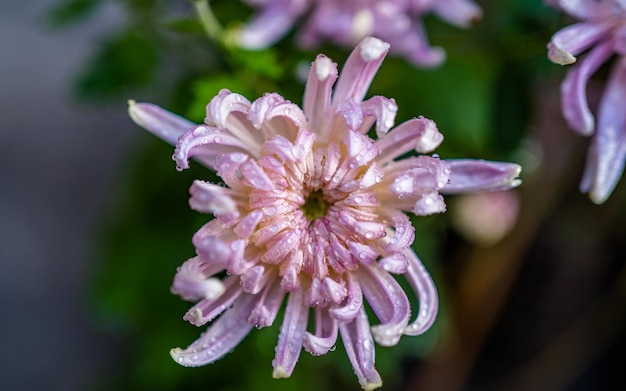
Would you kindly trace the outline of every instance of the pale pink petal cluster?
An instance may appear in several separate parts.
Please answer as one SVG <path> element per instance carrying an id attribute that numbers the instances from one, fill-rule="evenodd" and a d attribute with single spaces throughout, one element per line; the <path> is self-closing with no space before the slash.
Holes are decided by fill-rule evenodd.
<path id="1" fill-rule="evenodd" d="M 446 59 L 443 48 L 430 46 L 421 18 L 431 13 L 448 22 L 459 27 L 468 27 L 482 18 L 482 10 L 471 0 L 312 0 L 247 0 L 246 2 L 259 10 L 257 15 L 239 32 L 238 41 L 241 46 L 252 49 L 264 48 L 270 46 L 292 29 L 296 23 L 303 23 L 298 29 L 298 42 L 305 47 L 314 47 L 326 40 L 352 47 L 366 36 L 374 36 L 391 43 L 393 53 L 403 56 L 416 65 L 426 67 L 438 66 Z"/>
<path id="2" fill-rule="evenodd" d="M 556 33 L 548 45 L 548 56 L 553 62 L 563 65 L 573 64 L 567 73 L 561 85 L 562 109 L 565 118 L 570 127 L 580 134 L 586 136 L 593 136 L 587 159 L 585 171 L 580 187 L 582 192 L 588 193 L 594 203 L 603 203 L 610 195 L 621 177 L 626 159 L 626 111 L 623 106 L 626 101 L 626 22 L 626 0 L 555 0 L 552 4 L 580 21 L 565 28 Z M 587 100 L 586 88 L 589 80 L 597 70 L 616 55 L 616 60 L 612 67 L 603 95 L 600 102 L 596 119 L 592 113 Z M 580 61 L 576 60 L 580 54 Z"/>
<path id="3" fill-rule="evenodd" d="M 375 389 L 383 383 L 375 368 L 374 342 L 386 347 L 397 344 L 402 335 L 421 335 L 433 324 L 439 304 L 434 282 L 411 247 L 415 233 L 406 211 L 422 216 L 446 211 L 441 193 L 507 189 L 517 185 L 520 168 L 515 164 L 468 160 L 445 161 L 433 156 L 420 155 L 397 160 L 408 152 L 429 153 L 444 139 L 433 122 L 420 116 L 394 127 L 397 107 L 393 99 L 377 96 L 364 100 L 368 88 L 390 47 L 386 42 L 368 36 L 354 49 L 339 76 L 336 64 L 322 54 L 312 63 L 301 108 L 271 92 L 252 102 L 238 94 L 223 90 L 208 103 L 205 123 L 198 126 L 151 104 L 130 102 L 130 114 L 138 124 L 170 142 L 177 138 L 174 159 L 181 170 L 187 167 L 190 156 L 217 172 L 223 183 L 194 182 L 191 188 L 191 208 L 216 216 L 196 233 L 192 240 L 198 254 L 180 266 L 171 290 L 195 304 L 183 318 L 197 326 L 212 322 L 207 332 L 185 349 L 172 349 L 172 357 L 183 366 L 197 366 L 211 363 L 233 349 L 253 328 L 272 326 L 284 301 L 286 307 L 276 348 L 273 376 L 279 378 L 291 376 L 302 349 L 316 356 L 331 351 L 340 337 L 362 388 Z M 412 319 L 409 298 L 393 275 L 400 275 L 408 281 L 420 305 Z M 367 300 L 379 323 L 371 326 L 363 306 Z M 377 135 L 376 141 L 368 136 L 372 128 Z M 311 315 L 313 330 L 307 328 Z"/>

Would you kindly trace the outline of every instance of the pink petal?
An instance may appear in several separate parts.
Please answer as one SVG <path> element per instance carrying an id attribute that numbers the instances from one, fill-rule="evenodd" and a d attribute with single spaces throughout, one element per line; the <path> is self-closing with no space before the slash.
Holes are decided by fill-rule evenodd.
<path id="1" fill-rule="evenodd" d="M 338 323 L 331 317 L 326 309 L 319 307 L 315 308 L 315 334 L 313 334 L 306 332 L 304 336 L 303 343 L 304 349 L 311 354 L 315 356 L 319 356 L 325 354 L 335 346 L 338 334 Z"/>
<path id="2" fill-rule="evenodd" d="M 200 125 L 193 128 L 179 138 L 173 158 L 176 161 L 178 170 L 189 168 L 188 159 L 194 157 L 209 167 L 213 168 L 217 158 L 221 155 L 235 152 L 246 153 L 253 152 L 249 145 L 234 137 L 223 133 L 215 128 L 204 125 Z"/>
<path id="3" fill-rule="evenodd" d="M 469 159 L 451 159 L 445 161 L 450 168 L 451 172 L 449 183 L 441 189 L 441 193 L 448 194 L 454 194 L 478 191 L 506 190 L 518 186 L 521 182 L 518 178 L 521 168 L 518 164 Z"/>
<path id="4" fill-rule="evenodd" d="M 431 277 L 415 253 L 411 249 L 407 249 L 404 253 L 408 260 L 408 269 L 405 275 L 407 279 L 415 291 L 419 301 L 419 310 L 416 319 L 404 329 L 404 334 L 412 336 L 420 335 L 429 329 L 434 322 L 436 318 L 438 310 L 438 297 L 435 285 Z"/>
<path id="5" fill-rule="evenodd" d="M 223 268 L 219 263 L 213 262 L 208 262 L 200 257 L 195 257 L 188 260 L 179 267 L 175 276 L 171 290 L 172 293 L 178 295 L 185 300 L 190 301 L 196 301 L 203 298 L 212 299 L 222 294 L 225 288 L 223 283 L 218 279 L 209 277 L 223 270 Z"/>
<path id="6" fill-rule="evenodd" d="M 204 299 L 199 302 L 190 309 L 188 311 L 183 318 L 190 323 L 196 326 L 201 326 L 212 320 L 226 310 L 243 292 L 239 283 L 239 278 L 236 276 L 229 276 L 223 281 L 224 285 L 224 290 L 219 296 L 209 299 Z"/>
<path id="7" fill-rule="evenodd" d="M 592 134 L 594 130 L 594 118 L 588 106 L 586 94 L 586 86 L 591 76 L 602 64 L 606 62 L 613 53 L 613 46 L 611 42 L 607 41 L 596 46 L 583 57 L 579 64 L 572 67 L 568 72 L 561 85 L 561 102 L 563 114 L 570 127 L 582 135 L 588 136 Z"/>
<path id="8" fill-rule="evenodd" d="M 389 210 L 385 217 L 390 220 L 390 224 L 393 228 L 393 231 L 386 236 L 391 238 L 385 246 L 384 251 L 388 254 L 392 254 L 403 250 L 412 244 L 415 237 L 415 229 L 411 223 L 407 215 L 397 210 Z"/>
<path id="9" fill-rule="evenodd" d="M 258 328 L 268 327 L 272 325 L 281 307 L 285 293 L 281 289 L 280 284 L 276 283 L 278 280 L 273 280 L 268 283 L 260 294 L 260 299 L 248 318 L 249 323 Z"/>
<path id="10" fill-rule="evenodd" d="M 604 19 L 617 14 L 620 10 L 619 6 L 615 3 L 621 0 L 559 0 L 558 5 L 567 13 L 579 19 L 585 20 Z M 620 6 L 622 7 L 621 11 L 623 12 L 624 3 Z"/>
<path id="11" fill-rule="evenodd" d="M 356 271 L 365 297 L 375 313 L 382 323 L 371 328 L 372 334 L 377 343 L 383 346 L 393 346 L 397 344 L 405 329 L 408 323 L 410 314 L 410 305 L 406 295 L 400 286 L 392 276 L 374 263 L 366 267 L 362 266 Z"/>
<path id="12" fill-rule="evenodd" d="M 379 139 L 384 136 L 394 125 L 398 108 L 395 100 L 381 96 L 375 96 L 361 103 L 361 109 L 365 118 L 362 126 L 360 132 L 366 134 L 369 130 L 371 126 L 371 120 L 375 120 L 376 126 L 376 133 Z"/>
<path id="13" fill-rule="evenodd" d="M 438 0 L 433 2 L 433 12 L 439 16 L 442 19 L 454 25 L 461 27 L 468 27 L 476 23 L 482 19 L 482 10 L 473 1 L 465 0 Z"/>
<path id="14" fill-rule="evenodd" d="M 423 117 L 419 117 L 405 122 L 393 129 L 383 137 L 378 139 L 375 144 L 380 153 L 376 161 L 383 166 L 387 163 L 411 150 L 415 149 L 417 152 L 424 153 L 430 152 L 437 148 L 443 140 L 443 136 L 438 130 L 434 122 Z"/>
<path id="15" fill-rule="evenodd" d="M 237 37 L 240 46 L 249 49 L 262 49 L 271 46 L 289 31 L 297 19 L 307 8 L 308 2 L 304 0 L 279 0 L 272 3 L 268 6 L 264 8 L 262 12 L 254 17 L 253 20 L 246 24 Z"/>
<path id="16" fill-rule="evenodd" d="M 256 294 L 260 292 L 267 284 L 273 275 L 269 269 L 265 265 L 260 264 L 250 268 L 246 272 L 241 275 L 240 279 L 241 287 L 245 293 Z"/>
<path id="17" fill-rule="evenodd" d="M 189 201 L 190 207 L 197 211 L 205 213 L 210 213 L 221 219 L 227 224 L 239 218 L 239 212 L 237 206 L 237 202 L 232 198 L 237 197 L 237 193 L 227 188 L 199 180 L 195 180 L 190 189 L 191 197 Z"/>
<path id="18" fill-rule="evenodd" d="M 623 106 L 626 101 L 626 58 L 623 57 L 614 65 L 599 107 L 598 124 L 597 132 L 594 138 L 597 150 L 596 155 L 597 161 L 592 185 L 590 191 L 590 198 L 597 204 L 603 203 L 613 191 L 622 174 L 626 158 L 626 111 Z"/>
<path id="19" fill-rule="evenodd" d="M 264 140 L 277 135 L 281 135 L 289 140 L 293 140 L 297 134 L 300 128 L 306 127 L 307 121 L 305 116 L 300 107 L 286 100 L 280 95 L 276 93 L 267 93 L 253 102 L 249 112 L 248 118 L 255 127 L 263 132 Z"/>
<path id="20" fill-rule="evenodd" d="M 548 56 L 551 61 L 557 64 L 564 65 L 570 64 L 576 61 L 576 56 L 593 45 L 608 34 L 611 27 L 610 23 L 578 23 L 566 27 L 554 34 L 548 46 Z"/>
<path id="21" fill-rule="evenodd" d="M 307 325 L 309 308 L 304 305 L 304 289 L 300 289 L 290 294 L 288 300 L 283 322 L 281 326 L 275 357 L 272 362 L 274 378 L 286 378 L 290 376 L 294 369 L 302 347 L 305 330 Z"/>
<path id="22" fill-rule="evenodd" d="M 129 114 L 135 123 L 167 142 L 172 145 L 175 145 L 179 137 L 191 128 L 197 125 L 175 114 L 163 109 L 156 105 L 148 103 L 140 103 L 130 100 L 128 110 Z"/>
<path id="23" fill-rule="evenodd" d="M 256 160 L 251 159 L 242 163 L 240 167 L 240 173 L 242 176 L 242 182 L 248 186 L 258 190 L 269 192 L 274 190 L 274 186 L 273 182 L 265 172 L 262 167 L 260 167 Z"/>
<path id="24" fill-rule="evenodd" d="M 410 61 L 416 65 L 422 67 L 430 68 L 439 66 L 445 61 L 446 55 L 445 51 L 439 47 L 431 47 L 422 24 L 420 20 L 413 20 L 410 27 L 398 33 L 391 35 L 384 34 L 380 36 L 392 43 L 391 51 L 404 56 Z"/>
<path id="25" fill-rule="evenodd" d="M 230 135 L 239 140 L 244 144 L 249 146 L 251 155 L 257 156 L 261 146 L 264 141 L 264 135 L 257 129 L 253 125 L 247 117 L 251 109 L 251 103 L 243 96 L 236 93 L 232 93 L 227 89 L 222 89 L 218 93 L 210 102 L 207 106 L 205 121 L 207 125 L 218 129 L 223 133 Z"/>
<path id="26" fill-rule="evenodd" d="M 373 37 L 367 37 L 353 50 L 343 67 L 338 80 L 332 99 L 333 104 L 349 99 L 358 103 L 362 102 L 365 95 L 377 71 L 385 57 L 389 49 L 389 44 Z"/>
<path id="27" fill-rule="evenodd" d="M 329 310 L 329 314 L 335 319 L 341 322 L 350 322 L 357 316 L 363 305 L 361 288 L 357 279 L 352 273 L 346 273 L 345 276 L 346 280 L 347 296 L 344 305 L 334 307 Z"/>
<path id="28" fill-rule="evenodd" d="M 233 230 L 238 237 L 242 239 L 248 239 L 254 232 L 257 226 L 263 217 L 263 213 L 258 210 L 254 210 L 247 214 L 237 225 Z"/>
<path id="29" fill-rule="evenodd" d="M 309 129 L 319 129 L 325 121 L 330 109 L 331 95 L 332 87 L 336 80 L 338 75 L 337 64 L 324 55 L 320 54 L 313 63 L 310 70 L 305 90 L 303 101 L 303 110 L 308 120 Z"/>
<path id="30" fill-rule="evenodd" d="M 214 165 L 218 175 L 231 189 L 244 193 L 249 190 L 247 185 L 243 183 L 240 168 L 250 157 L 245 153 L 229 153 L 216 157 Z"/>
<path id="31" fill-rule="evenodd" d="M 340 323 L 339 328 L 344 346 L 358 380 L 363 389 L 368 390 L 372 390 L 382 386 L 382 381 L 374 366 L 375 358 L 375 354 L 374 343 L 369 328 L 369 323 L 367 317 L 363 308 L 361 307 L 356 316 L 350 323 Z"/>
<path id="32" fill-rule="evenodd" d="M 203 335 L 186 349 L 175 348 L 171 350 L 170 354 L 175 361 L 184 366 L 193 367 L 205 365 L 213 362 L 221 358 L 237 346 L 250 331 L 252 327 L 247 320 L 248 315 L 256 303 L 257 297 L 253 295 L 244 294 L 229 310 L 214 323 L 211 326 Z"/>

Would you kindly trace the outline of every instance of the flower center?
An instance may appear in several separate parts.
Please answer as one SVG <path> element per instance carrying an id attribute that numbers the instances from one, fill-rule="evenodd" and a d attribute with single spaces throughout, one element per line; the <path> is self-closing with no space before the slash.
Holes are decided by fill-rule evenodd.
<path id="1" fill-rule="evenodd" d="M 305 202 L 301 207 L 304 214 L 308 221 L 314 220 L 320 217 L 324 217 L 328 211 L 329 205 L 325 198 L 322 190 L 315 190 L 309 194 Z"/>

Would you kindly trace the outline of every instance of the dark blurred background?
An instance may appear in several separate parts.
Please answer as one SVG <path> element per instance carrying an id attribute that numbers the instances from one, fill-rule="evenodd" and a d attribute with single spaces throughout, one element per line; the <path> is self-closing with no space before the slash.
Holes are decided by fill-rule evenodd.
<path id="1" fill-rule="evenodd" d="M 23 1 L 9 0 L 0 3 L 0 145 L 2 149 L 0 156 L 0 330 L 0 379 L 4 390 L 88 390 L 113 370 L 120 351 L 117 336 L 106 333 L 94 320 L 92 311 L 87 304 L 103 223 L 119 203 L 121 186 L 120 175 L 129 162 L 138 133 L 125 117 L 122 104 L 119 111 L 106 105 L 86 106 L 75 98 L 73 80 L 102 38 L 119 26 L 124 17 L 121 6 L 109 3 L 86 25 L 58 32 L 48 27 L 46 15 L 54 0 Z"/>
<path id="2" fill-rule="evenodd" d="M 26 2 L 7 0 L 0 5 L 0 74 L 3 97 L 0 102 L 0 173 L 0 291 L 0 378 L 2 389 L 47 390 L 282 390 L 359 389 L 342 346 L 322 358 L 303 353 L 291 379 L 271 380 L 271 362 L 278 332 L 277 326 L 252 332 L 234 352 L 207 368 L 180 368 L 169 356 L 169 348 L 188 345 L 203 331 L 181 320 L 189 305 L 168 292 L 176 267 L 193 254 L 190 237 L 208 218 L 188 209 L 188 188 L 194 178 L 216 180 L 212 174 L 198 166 L 179 174 L 170 158 L 173 148 L 143 132 L 126 117 L 127 98 L 154 102 L 201 122 L 205 103 L 223 86 L 252 98 L 273 90 L 300 104 L 303 85 L 296 75 L 322 51 L 341 64 L 349 51 L 329 44 L 312 53 L 297 49 L 290 35 L 270 49 L 252 53 L 215 43 L 206 36 L 190 2 L 147 0 L 42 0 Z M 396 348 L 377 347 L 377 367 L 386 382 L 382 390 L 623 390 L 621 371 L 626 353 L 626 186 L 621 183 L 606 204 L 596 206 L 577 190 L 589 141 L 571 133 L 561 119 L 558 89 L 565 69 L 548 62 L 544 48 L 552 33 L 572 22 L 538 0 L 476 1 L 485 9 L 485 19 L 471 30 L 459 30 L 431 17 L 425 18 L 430 40 L 446 48 L 449 59 L 439 70 L 419 70 L 392 56 L 384 63 L 369 93 L 394 97 L 399 104 L 398 122 L 422 114 L 435 120 L 447 139 L 437 152 L 443 157 L 467 157 L 514 161 L 524 166 L 523 184 L 508 201 L 490 198 L 478 205 L 461 196 L 447 197 L 450 214 L 413 219 L 416 229 L 415 249 L 437 282 L 442 306 L 436 325 L 424 336 L 403 338 Z M 235 1 L 212 1 L 216 15 L 227 27 L 247 19 L 252 11 Z M 497 221 L 511 218 L 514 227 L 486 240 L 454 217 L 465 214 L 492 230 Z M 601 68 L 589 87 L 592 104 L 602 88 L 607 71 Z M 485 209 L 500 204 L 490 219 L 485 219 Z"/>

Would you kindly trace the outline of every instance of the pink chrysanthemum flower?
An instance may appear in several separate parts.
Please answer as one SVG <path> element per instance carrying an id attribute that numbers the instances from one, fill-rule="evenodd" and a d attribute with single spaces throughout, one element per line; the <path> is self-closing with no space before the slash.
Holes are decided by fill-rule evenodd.
<path id="1" fill-rule="evenodd" d="M 571 64 L 577 61 L 576 56 L 586 52 L 576 64 L 571 67 L 561 85 L 562 102 L 562 110 L 567 123 L 578 133 L 585 136 L 593 136 L 587 159 L 585 171 L 580 186 L 581 191 L 589 194 L 592 201 L 599 204 L 604 202 L 610 195 L 621 177 L 626 159 L 626 112 L 623 107 L 626 100 L 626 32 L 626 0 L 553 0 L 553 5 L 581 21 L 565 28 L 556 33 L 548 45 L 548 55 L 551 61 L 562 65 Z M 597 122 L 587 103 L 586 86 L 591 76 L 614 55 L 617 55 L 599 105 Z"/>
<path id="2" fill-rule="evenodd" d="M 191 208 L 216 216 L 192 238 L 198 255 L 181 265 L 171 289 L 186 300 L 197 301 L 184 318 L 197 327 L 213 321 L 207 332 L 185 349 L 172 349 L 172 357 L 183 366 L 197 366 L 211 363 L 229 352 L 254 328 L 267 327 L 274 322 L 283 301 L 287 301 L 273 364 L 275 378 L 290 377 L 302 348 L 314 355 L 323 355 L 334 347 L 339 334 L 362 388 L 371 390 L 382 384 L 374 365 L 374 342 L 384 346 L 396 345 L 402 335 L 420 335 L 433 324 L 438 308 L 437 292 L 430 276 L 411 248 L 415 232 L 405 211 L 424 216 L 446 210 L 441 193 L 510 188 L 518 184 L 519 165 L 469 160 L 446 161 L 424 155 L 395 160 L 413 149 L 422 154 L 434 150 L 443 139 L 433 122 L 420 116 L 393 128 L 397 107 L 394 100 L 376 96 L 364 101 L 364 96 L 390 45 L 372 37 L 364 39 L 349 57 L 339 78 L 336 64 L 322 54 L 313 62 L 306 86 L 303 109 L 271 92 L 251 103 L 242 96 L 223 89 L 208 105 L 206 123 L 198 126 L 153 105 L 131 102 L 130 115 L 139 124 L 177 146 L 173 157 L 180 169 L 186 168 L 191 156 L 218 173 L 225 185 L 195 181 L 191 188 Z M 410 302 L 393 274 L 406 277 L 419 301 L 419 310 L 411 322 Z M 363 301 L 367 301 L 381 323 L 370 327 Z M 308 316 L 314 316 L 315 331 L 307 331 Z M 379 138 L 375 141 L 367 135 L 373 125 Z"/>
<path id="3" fill-rule="evenodd" d="M 330 40 L 346 46 L 352 47 L 366 36 L 374 36 L 391 43 L 393 53 L 403 56 L 416 65 L 426 67 L 439 66 L 445 59 L 445 51 L 439 47 L 431 47 L 421 22 L 421 18 L 428 13 L 432 13 L 452 24 L 461 27 L 467 27 L 476 22 L 483 16 L 481 10 L 472 0 L 344 0 L 249 0 L 245 2 L 261 10 L 250 23 L 243 27 L 238 37 L 238 41 L 241 46 L 251 49 L 267 48 L 287 33 L 298 20 L 306 13 L 307 18 L 298 35 L 298 42 L 305 47 L 314 47 L 324 40 Z"/>

